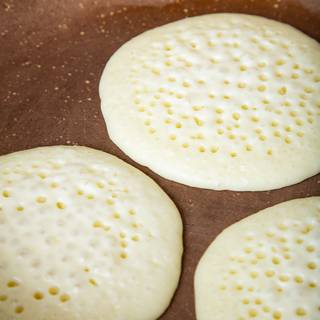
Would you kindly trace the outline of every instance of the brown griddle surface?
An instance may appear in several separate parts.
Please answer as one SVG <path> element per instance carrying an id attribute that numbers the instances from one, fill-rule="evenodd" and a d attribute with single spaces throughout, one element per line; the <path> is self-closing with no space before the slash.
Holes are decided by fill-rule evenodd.
<path id="1" fill-rule="evenodd" d="M 184 17 L 216 12 L 239 12 L 260 15 L 287 22 L 320 41 L 320 0 L 206 0 L 191 1 L 149 0 L 95 0 L 69 1 L 59 0 L 0 0 L 0 154 L 46 145 L 73 144 L 88 146 L 114 154 L 140 169 L 156 180 L 173 199 L 180 210 L 184 223 L 184 241 L 185 249 L 181 281 L 172 303 L 161 319 L 166 320 L 180 319 L 185 320 L 195 320 L 193 284 L 194 270 L 201 255 L 214 238 L 227 226 L 257 211 L 280 202 L 295 198 L 320 195 L 320 174 L 299 184 L 278 190 L 265 192 L 239 192 L 202 190 L 185 186 L 163 179 L 146 168 L 137 164 L 120 151 L 109 139 L 101 112 L 98 91 L 99 80 L 106 62 L 113 52 L 122 44 L 134 36 L 146 30 Z"/>

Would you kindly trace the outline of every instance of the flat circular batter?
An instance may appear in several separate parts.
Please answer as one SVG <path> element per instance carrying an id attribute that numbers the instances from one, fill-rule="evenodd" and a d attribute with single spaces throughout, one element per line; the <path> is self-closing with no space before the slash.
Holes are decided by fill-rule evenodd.
<path id="1" fill-rule="evenodd" d="M 195 282 L 196 313 L 198 320 L 248 320 L 252 319 L 291 320 L 315 320 L 320 318 L 320 196 L 310 198 L 291 200 L 263 210 L 258 213 L 246 218 L 224 230 L 211 244 L 201 259 L 196 269 Z"/>
<path id="2" fill-rule="evenodd" d="M 141 172 L 117 158 L 106 153 L 83 147 L 41 147 L 0 157 L 0 320 L 148 320 L 158 318 L 168 305 L 176 288 L 180 273 L 182 249 L 182 226 L 180 216 L 174 204 L 158 185 Z"/>
<path id="3" fill-rule="evenodd" d="M 237 14 L 211 14 L 186 19 L 166 25 L 144 33 L 126 43 L 112 57 L 107 64 L 100 82 L 100 93 L 103 113 L 111 139 L 127 154 L 138 162 L 149 167 L 165 178 L 192 186 L 213 189 L 250 190 L 267 190 L 287 186 L 304 180 L 320 171 L 320 44 L 288 25 L 260 17 Z"/>

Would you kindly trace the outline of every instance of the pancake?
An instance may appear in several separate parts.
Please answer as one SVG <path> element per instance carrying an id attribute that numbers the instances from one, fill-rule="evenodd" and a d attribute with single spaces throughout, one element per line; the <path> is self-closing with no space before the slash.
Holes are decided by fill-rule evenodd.
<path id="1" fill-rule="evenodd" d="M 246 218 L 224 230 L 212 243 L 202 257 L 197 267 L 195 277 L 195 288 L 196 312 L 198 320 L 224 320 L 229 319 L 240 320 L 249 319 L 314 320 L 320 318 L 320 232 L 320 196 L 310 198 L 291 200 L 266 209 Z"/>
<path id="2" fill-rule="evenodd" d="M 59 146 L 38 148 L 6 155 L 0 157 L 0 319 L 5 320 L 19 319 L 24 320 L 128 320 L 157 319 L 167 307 L 174 293 L 179 279 L 182 250 L 182 226 L 180 216 L 174 204 L 158 185 L 141 172 L 112 155 L 84 147 L 65 147 Z"/>
<path id="3" fill-rule="evenodd" d="M 108 61 L 100 81 L 101 107 L 110 138 L 128 155 L 137 162 L 148 167 L 165 178 L 191 186 L 218 190 L 225 189 L 242 191 L 249 190 L 254 191 L 275 189 L 297 183 L 320 172 L 320 45 L 314 40 L 288 25 L 260 17 L 238 14 L 211 14 L 202 16 L 184 19 L 146 32 L 125 43 Z"/>

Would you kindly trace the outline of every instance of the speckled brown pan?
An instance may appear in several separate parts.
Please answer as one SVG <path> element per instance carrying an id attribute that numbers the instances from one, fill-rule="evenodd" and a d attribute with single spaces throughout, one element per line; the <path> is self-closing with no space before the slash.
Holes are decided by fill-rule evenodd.
<path id="1" fill-rule="evenodd" d="M 145 0 L 94 0 L 67 0 L 1 0 L 0 5 L 0 155 L 37 146 L 63 144 L 79 144 L 99 149 L 114 154 L 137 167 L 155 179 L 174 200 L 180 210 L 184 223 L 184 237 L 185 251 L 181 282 L 171 305 L 161 320 L 188 320 L 195 319 L 193 287 L 193 276 L 196 265 L 203 252 L 218 233 L 231 224 L 261 209 L 289 199 L 314 195 L 320 195 L 320 175 L 315 176 L 297 185 L 269 192 L 247 192 L 211 191 L 192 188 L 168 181 L 160 177 L 149 170 L 136 164 L 119 150 L 108 138 L 105 125 L 101 114 L 98 93 L 98 86 L 100 75 L 108 58 L 120 45 L 134 36 L 146 30 L 184 17 L 216 12 L 238 12 L 261 15 L 289 23 L 320 41 L 320 0 L 199 0 L 195 1 Z"/>

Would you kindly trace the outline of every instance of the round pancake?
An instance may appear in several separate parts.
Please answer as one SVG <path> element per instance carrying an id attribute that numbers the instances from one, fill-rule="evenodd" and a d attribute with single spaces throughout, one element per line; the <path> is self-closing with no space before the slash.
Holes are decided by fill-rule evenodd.
<path id="1" fill-rule="evenodd" d="M 304 180 L 320 171 L 320 44 L 288 25 L 260 17 L 237 14 L 211 14 L 182 20 L 146 32 L 124 44 L 109 60 L 103 73 L 100 84 L 101 105 L 110 138 L 128 155 L 137 162 L 150 168 L 165 178 L 192 186 L 211 189 L 250 190 L 267 190 L 287 186 Z"/>
<path id="2" fill-rule="evenodd" d="M 141 172 L 112 155 L 84 147 L 59 147 L 38 148 L 6 155 L 0 157 L 0 319 L 5 320 L 19 319 L 24 320 L 148 320 L 158 318 L 168 305 L 176 288 L 179 279 L 182 250 L 182 226 L 180 216 L 174 204 L 158 185 Z"/>
<path id="3" fill-rule="evenodd" d="M 230 319 L 237 320 L 254 319 L 297 320 L 310 319 L 315 320 L 320 318 L 320 201 L 320 197 L 313 197 L 303 199 L 291 200 L 263 210 L 258 213 L 246 218 L 224 230 L 212 243 L 202 257 L 196 269 L 195 282 L 196 313 L 198 320 L 223 320 Z"/>

